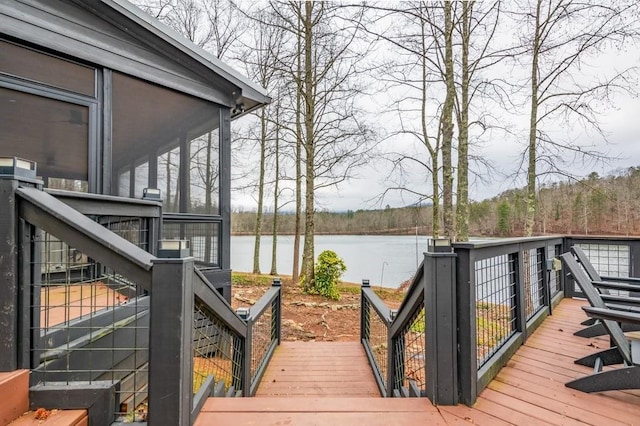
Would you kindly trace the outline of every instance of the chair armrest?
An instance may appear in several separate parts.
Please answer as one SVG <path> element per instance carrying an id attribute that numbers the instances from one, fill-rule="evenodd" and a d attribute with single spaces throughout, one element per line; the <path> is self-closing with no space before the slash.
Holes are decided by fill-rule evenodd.
<path id="1" fill-rule="evenodd" d="M 602 281 L 606 281 L 621 282 L 630 284 L 634 284 L 638 286 L 640 292 L 640 278 L 632 277 L 621 277 L 605 276 L 601 276 Z"/>
<path id="2" fill-rule="evenodd" d="M 590 318 L 591 317 L 604 320 L 609 320 L 619 322 L 631 323 L 636 324 L 640 324 L 640 313 L 626 311 L 622 311 L 606 308 L 600 308 L 588 306 L 583 306 L 582 308 Z"/>
<path id="3" fill-rule="evenodd" d="M 605 288 L 611 290 L 618 290 L 634 292 L 640 292 L 640 286 L 632 284 L 599 280 L 597 281 L 592 281 L 593 286 L 599 288 Z"/>
<path id="4" fill-rule="evenodd" d="M 600 297 L 607 303 L 615 303 L 629 306 L 631 307 L 640 308 L 640 298 L 636 297 L 601 294 Z"/>

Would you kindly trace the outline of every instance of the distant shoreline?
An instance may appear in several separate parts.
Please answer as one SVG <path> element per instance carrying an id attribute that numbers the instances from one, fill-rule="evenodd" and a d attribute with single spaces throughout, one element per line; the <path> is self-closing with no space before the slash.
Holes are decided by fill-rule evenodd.
<path id="1" fill-rule="evenodd" d="M 406 230 L 401 232 L 397 230 L 388 231 L 383 231 L 358 232 L 344 233 L 317 232 L 313 235 L 319 236 L 318 235 L 329 236 L 333 235 L 338 236 L 360 236 L 377 235 L 400 236 L 405 236 L 409 235 L 412 236 L 416 235 L 415 231 Z M 253 236 L 256 234 L 249 232 L 232 232 L 230 236 Z M 277 236 L 293 236 L 293 233 L 278 233 Z M 420 237 L 430 237 L 430 234 L 418 233 L 417 235 Z M 272 236 L 272 234 L 262 234 L 261 237 L 268 237 Z M 304 237 L 304 234 L 301 234 L 301 237 Z"/>

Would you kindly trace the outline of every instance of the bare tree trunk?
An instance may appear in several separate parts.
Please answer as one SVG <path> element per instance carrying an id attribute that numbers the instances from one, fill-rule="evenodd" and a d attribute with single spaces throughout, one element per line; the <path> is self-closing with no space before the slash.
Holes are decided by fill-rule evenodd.
<path id="1" fill-rule="evenodd" d="M 259 178 L 258 189 L 258 204 L 256 217 L 255 234 L 253 265 L 253 274 L 260 274 L 260 264 L 259 260 L 260 256 L 260 246 L 262 230 L 264 193 L 265 169 L 266 146 L 267 132 L 267 119 L 265 109 L 262 109 L 260 117 L 261 121 L 260 154 Z"/>
<path id="2" fill-rule="evenodd" d="M 273 217 L 272 240 L 272 245 L 271 268 L 270 275 L 277 275 L 277 248 L 278 226 L 278 216 L 279 182 L 280 171 L 279 152 L 279 135 L 280 131 L 279 126 L 279 122 L 276 123 L 275 138 L 275 170 L 274 193 L 274 206 Z M 276 108 L 276 118 L 279 119 L 279 108 Z"/>
<path id="3" fill-rule="evenodd" d="M 206 165 L 205 166 L 206 170 L 205 175 L 205 205 L 206 213 L 210 214 L 211 212 L 212 203 L 211 194 L 213 190 L 213 182 L 214 180 L 212 175 L 213 171 L 211 165 L 212 155 L 212 132 L 208 132 L 207 137 Z M 205 260 L 208 261 L 211 259 L 211 254 L 213 241 L 211 236 L 207 235 L 205 239 Z"/>
<path id="4" fill-rule="evenodd" d="M 314 267 L 314 188 L 315 163 L 314 134 L 314 115 L 315 111 L 313 99 L 314 93 L 313 67 L 312 60 L 312 33 L 313 27 L 312 14 L 313 2 L 305 2 L 305 17 L 303 22 L 305 42 L 304 87 L 305 111 L 304 121 L 305 123 L 305 155 L 306 165 L 305 194 L 305 237 L 303 255 L 303 263 L 304 283 L 305 289 L 313 288 L 315 280 Z"/>
<path id="5" fill-rule="evenodd" d="M 526 214 L 525 225 L 525 236 L 532 236 L 536 212 L 536 149 L 537 131 L 538 93 L 538 68 L 540 37 L 540 17 L 542 0 L 538 0 L 536 7 L 536 17 L 531 76 L 531 99 L 530 126 L 528 148 L 528 161 Z"/>
<path id="6" fill-rule="evenodd" d="M 467 1 L 462 3 L 462 66 L 461 87 L 460 114 L 458 126 L 458 158 L 457 181 L 456 214 L 456 241 L 468 241 L 469 235 L 469 212 L 468 189 L 468 136 L 469 114 L 469 87 L 470 81 L 469 70 L 470 16 L 473 5 L 473 1 Z"/>
<path id="7" fill-rule="evenodd" d="M 172 195 L 171 192 L 171 151 L 167 151 L 167 158 L 165 170 L 166 170 L 166 184 L 165 199 L 167 200 L 166 204 L 167 204 L 166 208 L 168 211 L 172 211 L 171 200 Z"/>
<path id="8" fill-rule="evenodd" d="M 295 224 L 293 254 L 293 259 L 292 282 L 295 286 L 299 281 L 300 267 L 299 263 L 300 259 L 300 242 L 301 228 L 302 206 L 302 171 L 301 167 L 302 161 L 302 140 L 301 107 L 302 89 L 301 84 L 302 80 L 301 59 L 302 54 L 300 37 L 301 38 L 300 18 L 298 15 L 297 50 L 296 59 L 297 63 L 296 76 L 295 80 L 296 84 L 296 108 L 295 115 L 296 137 L 295 160 L 296 165 L 295 204 Z"/>
<path id="9" fill-rule="evenodd" d="M 426 56 L 428 51 L 426 43 L 426 38 L 425 27 L 426 23 L 424 19 L 421 20 L 421 37 L 422 53 L 421 64 L 422 68 L 421 119 L 422 134 L 423 142 L 429 153 L 431 160 L 432 200 L 432 228 L 431 233 L 433 238 L 438 238 L 440 234 L 440 208 L 439 204 L 440 200 L 439 187 L 439 164 L 438 159 L 439 143 L 437 142 L 432 147 L 429 137 L 429 133 L 427 123 L 427 103 L 428 65 Z"/>
<path id="10" fill-rule="evenodd" d="M 455 238 L 454 212 L 453 209 L 453 174 L 452 165 L 453 121 L 453 115 L 455 92 L 453 69 L 453 23 L 450 2 L 444 1 L 445 35 L 445 72 L 446 94 L 445 100 L 442 111 L 442 146 L 443 180 L 443 222 L 445 235 L 450 238 Z"/>

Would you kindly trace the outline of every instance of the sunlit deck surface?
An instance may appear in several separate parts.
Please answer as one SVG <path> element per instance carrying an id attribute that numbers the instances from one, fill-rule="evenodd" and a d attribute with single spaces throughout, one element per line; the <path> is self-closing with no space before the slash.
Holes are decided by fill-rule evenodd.
<path id="1" fill-rule="evenodd" d="M 195 424 L 234 424 L 238 425 L 297 424 L 332 425 L 345 424 L 392 425 L 408 424 L 543 425 L 640 425 L 640 382 L 637 390 L 587 394 L 565 387 L 564 383 L 591 373 L 593 369 L 573 364 L 575 359 L 609 346 L 608 336 L 588 339 L 574 336 L 573 332 L 581 328 L 580 322 L 586 317 L 580 308 L 586 301 L 565 299 L 518 351 L 506 366 L 481 394 L 473 407 L 459 406 L 432 406 L 426 398 L 414 399 L 397 399 L 362 396 L 359 392 L 369 392 L 373 379 L 366 381 L 361 374 L 364 367 L 369 368 L 363 355 L 358 358 L 355 346 L 342 343 L 327 343 L 320 345 L 332 351 L 324 356 L 311 354 L 314 343 L 296 343 L 291 346 L 286 342 L 277 350 L 256 397 L 244 398 L 209 399 Z M 291 356 L 297 350 L 302 351 L 297 359 Z M 296 382 L 293 378 L 293 371 L 299 371 Z M 341 356 L 341 350 L 352 355 Z"/>
<path id="2" fill-rule="evenodd" d="M 65 285 L 45 287 L 41 288 L 41 313 L 40 326 L 44 328 L 48 328 L 98 311 L 102 309 L 126 303 L 126 297 L 120 295 L 105 285 L 99 282 L 82 285 Z"/>

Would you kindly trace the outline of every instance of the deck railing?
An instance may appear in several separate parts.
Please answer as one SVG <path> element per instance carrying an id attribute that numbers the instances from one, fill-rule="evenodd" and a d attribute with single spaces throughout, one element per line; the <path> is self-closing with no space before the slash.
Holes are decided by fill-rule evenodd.
<path id="1" fill-rule="evenodd" d="M 244 370 L 244 383 L 250 384 L 244 388 L 244 396 L 254 396 L 268 364 L 274 353 L 276 346 L 280 344 L 281 336 L 281 283 L 280 279 L 274 279 L 272 287 L 249 309 L 240 309 L 241 317 L 245 318 L 247 325 L 245 356 L 245 365 L 250 366 Z"/>
<path id="2" fill-rule="evenodd" d="M 515 351 L 537 327 L 564 295 L 563 278 L 559 270 L 554 269 L 552 259 L 563 251 L 563 239 L 558 237 L 501 240 L 473 243 L 456 244 L 443 250 L 434 249 L 427 253 L 397 313 L 392 313 L 376 295 L 365 280 L 362 287 L 361 338 L 380 389 L 382 396 L 426 396 L 438 404 L 473 403 L 479 393 L 497 373 Z"/>
<path id="3" fill-rule="evenodd" d="M 458 335 L 458 377 L 460 401 L 470 405 L 474 403 L 478 394 L 495 376 L 517 349 L 540 324 L 564 295 L 563 276 L 554 266 L 553 259 L 564 250 L 563 238 L 535 238 L 530 238 L 487 241 L 483 242 L 453 244 L 456 257 L 456 275 Z"/>
<path id="4" fill-rule="evenodd" d="M 377 384 L 382 396 L 388 396 L 388 369 L 387 365 L 389 353 L 389 335 L 388 330 L 392 321 L 392 312 L 377 295 L 370 286 L 368 280 L 363 280 L 361 291 L 361 340 L 373 371 Z"/>
<path id="5" fill-rule="evenodd" d="M 389 309 L 371 288 L 368 280 L 363 280 L 361 303 L 361 339 L 382 396 L 422 396 L 426 395 L 425 306 L 425 285 L 423 263 L 419 268 L 398 311 Z"/>
<path id="6" fill-rule="evenodd" d="M 11 287 L 19 304 L 11 319 L 20 327 L 15 344 L 0 356 L 3 369 L 28 368 L 32 370 L 32 403 L 61 408 L 88 407 L 92 425 L 145 420 L 152 424 L 192 424 L 207 396 L 228 396 L 249 395 L 254 391 L 280 337 L 280 285 L 274 285 L 252 309 L 248 322 L 240 318 L 202 273 L 196 269 L 194 258 L 160 259 L 101 225 L 95 214 L 86 216 L 66 203 L 34 187 L 8 185 L 11 189 L 7 203 L 17 206 L 17 216 L 8 218 L 15 228 L 19 285 Z M 60 245 L 65 262 L 53 266 L 42 248 L 44 235 L 50 236 L 48 250 Z M 54 268 L 57 274 L 54 280 L 48 280 Z M 92 196 L 92 203 L 99 203 L 99 196 Z M 59 391 L 65 391 L 65 398 L 59 398 Z"/>

